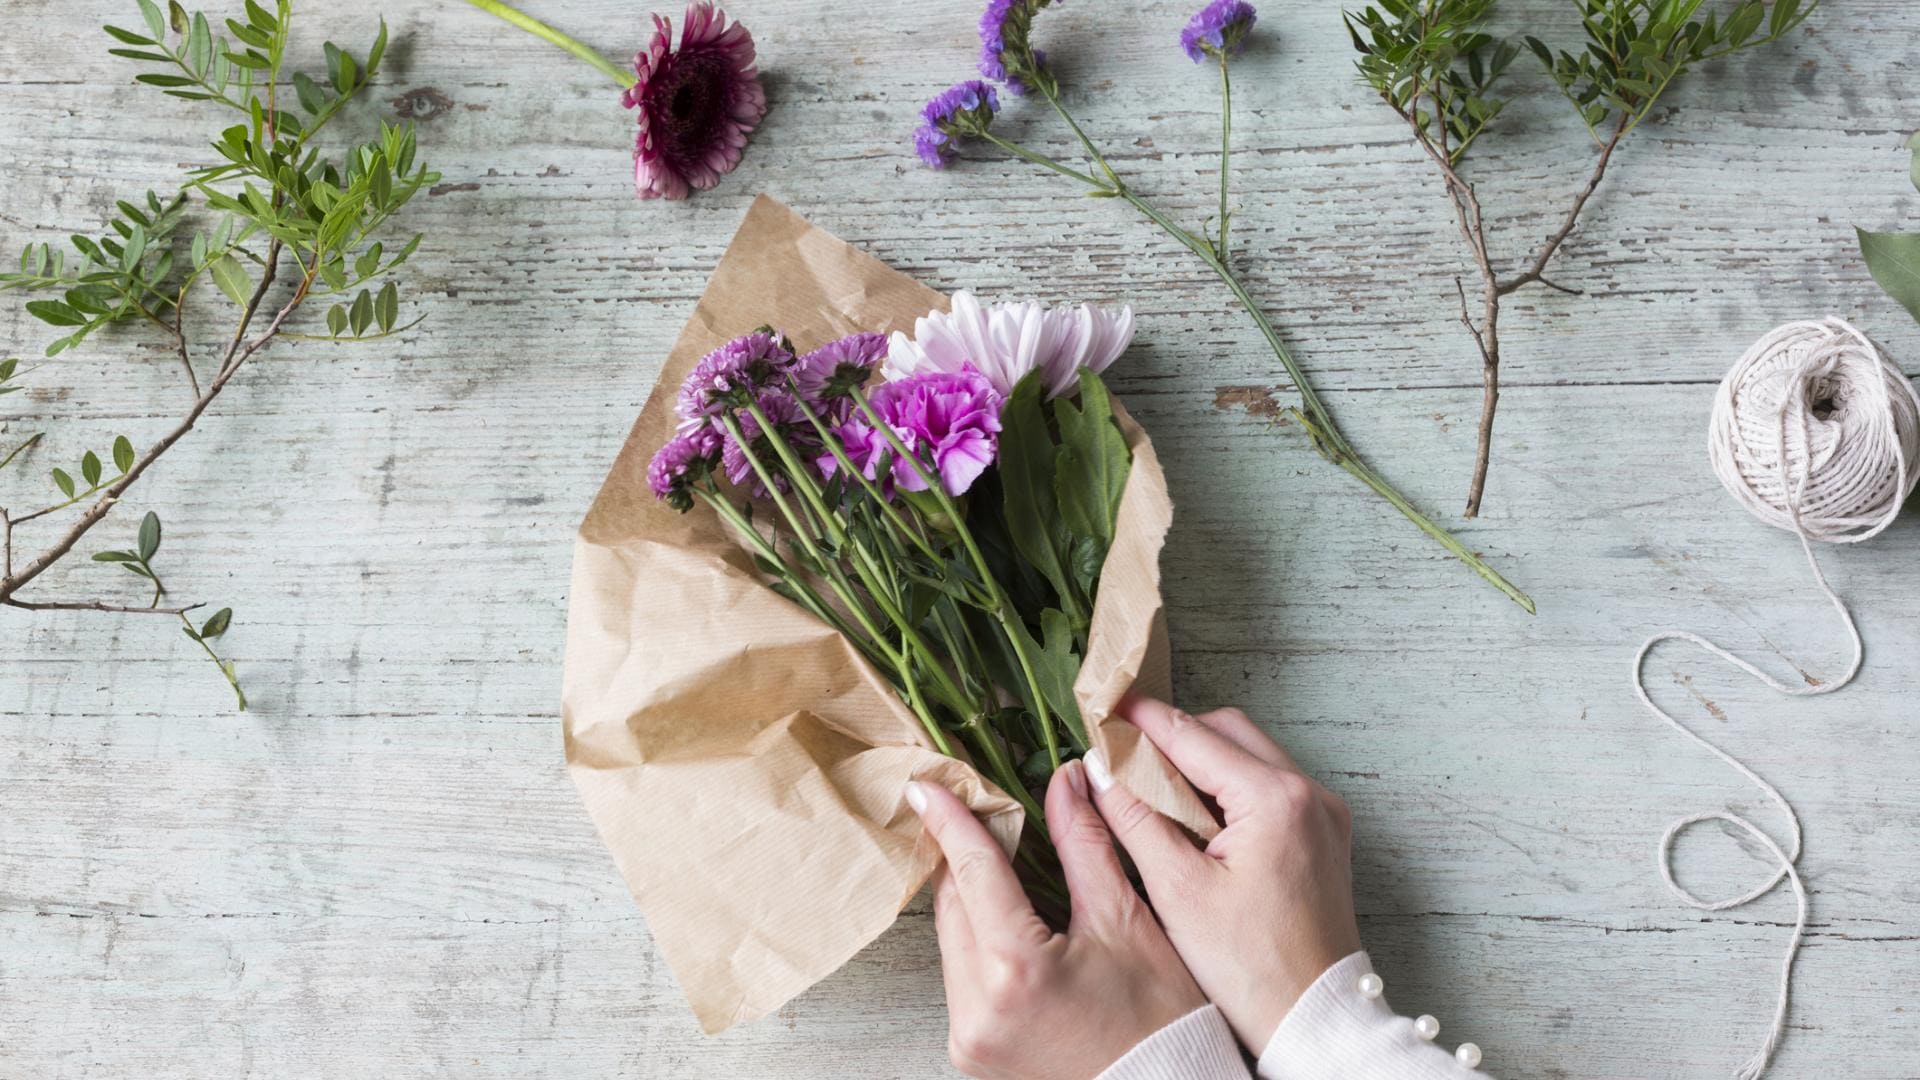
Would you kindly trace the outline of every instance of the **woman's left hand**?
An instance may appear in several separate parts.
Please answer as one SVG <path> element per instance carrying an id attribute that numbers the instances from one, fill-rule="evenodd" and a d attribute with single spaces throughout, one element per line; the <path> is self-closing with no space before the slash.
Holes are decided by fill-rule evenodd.
<path id="1" fill-rule="evenodd" d="M 962 801 L 939 785 L 917 782 L 908 785 L 907 798 L 947 857 L 934 878 L 934 905 L 950 1019 L 949 1052 L 955 1067 L 972 1077 L 1031 1080 L 1086 1080 L 1097 1075 L 1154 1032 L 1207 1003 L 1154 917 L 1125 876 L 1103 819 L 1091 804 L 1085 767 L 1075 761 L 1056 771 L 1045 799 L 1049 830 L 1060 857 L 1072 902 L 1069 931 L 1055 934 L 1035 912 L 1006 856 Z"/>

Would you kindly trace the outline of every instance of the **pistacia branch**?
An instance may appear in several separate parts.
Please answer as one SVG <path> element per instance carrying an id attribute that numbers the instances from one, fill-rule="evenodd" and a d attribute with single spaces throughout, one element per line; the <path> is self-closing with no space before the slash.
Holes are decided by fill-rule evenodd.
<path id="1" fill-rule="evenodd" d="M 1481 303 L 1477 322 L 1459 281 L 1460 319 L 1474 341 L 1482 370 L 1482 400 L 1473 470 L 1464 516 L 1477 517 L 1483 500 L 1499 397 L 1502 298 L 1535 283 L 1575 295 L 1580 291 L 1548 279 L 1546 270 L 1576 227 L 1623 139 L 1638 127 L 1677 79 L 1695 65 L 1777 40 L 1804 22 L 1819 0 L 1742 0 L 1725 13 L 1703 9 L 1705 0 L 1573 0 L 1587 39 L 1579 52 L 1555 52 L 1535 36 L 1502 40 L 1484 31 L 1494 0 L 1381 0 L 1359 12 L 1344 14 L 1362 78 L 1409 126 L 1415 140 L 1440 173 L 1456 226 L 1477 272 Z M 1515 274 L 1503 276 L 1489 246 L 1478 192 L 1458 172 L 1463 160 L 1511 99 L 1500 96 L 1499 85 L 1524 47 L 1540 60 L 1555 86 L 1576 110 L 1598 149 L 1584 186 L 1577 192 L 1559 225 Z"/>
<path id="2" fill-rule="evenodd" d="M 325 332 L 298 334 L 335 341 L 372 340 L 399 332 L 399 298 L 391 276 L 418 248 L 418 235 L 390 250 L 383 238 L 392 215 L 440 176 L 417 162 L 412 127 L 381 125 L 375 135 L 328 154 L 314 139 L 377 74 L 389 43 L 384 21 L 364 55 L 326 42 L 324 79 L 283 69 L 293 17 L 293 0 L 276 0 L 272 10 L 253 0 L 219 32 L 206 14 L 136 0 L 140 28 L 106 27 L 119 46 L 108 51 L 144 66 L 136 81 L 185 100 L 211 102 L 241 114 L 212 141 L 220 160 L 191 170 L 173 194 L 120 202 L 104 233 L 26 247 L 15 271 L 0 274 L 0 288 L 52 295 L 26 303 L 27 312 L 64 333 L 47 347 L 49 356 L 73 348 L 112 323 L 144 324 L 155 329 L 182 365 L 193 402 L 165 433 L 142 449 L 121 434 L 105 456 L 86 450 L 74 468 L 53 467 L 48 474 L 59 496 L 40 508 L 13 515 L 0 508 L 0 605 L 31 612 L 57 610 L 170 615 L 219 668 L 243 710 L 247 706 L 233 664 L 213 648 L 232 622 L 228 607 L 196 626 L 187 616 L 202 603 L 162 605 L 168 591 L 153 563 L 162 539 L 159 515 L 147 511 L 130 548 L 95 552 L 92 561 L 118 565 L 152 589 L 147 604 L 21 595 L 21 590 L 72 555 L 166 452 L 188 435 L 247 362 L 285 335 L 314 298 L 339 298 L 325 311 Z M 193 349 L 191 327 L 202 317 L 229 325 L 204 386 Z M 64 519 L 73 515 L 38 552 L 16 564 L 21 525 Z M 16 388 L 17 361 L 0 362 L 0 395 Z M 38 433 L 0 458 L 2 469 L 42 440 Z M 210 281 L 226 304 L 195 287 Z"/>

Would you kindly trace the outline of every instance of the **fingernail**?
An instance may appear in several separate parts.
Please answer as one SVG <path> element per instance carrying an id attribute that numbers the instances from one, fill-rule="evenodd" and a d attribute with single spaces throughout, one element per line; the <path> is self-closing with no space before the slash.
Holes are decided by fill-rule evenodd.
<path id="1" fill-rule="evenodd" d="M 924 814 L 927 804 L 927 797 L 923 787 L 918 781 L 909 781 L 904 787 L 904 797 L 911 809 L 917 814 Z"/>
<path id="2" fill-rule="evenodd" d="M 1105 792 L 1115 784 L 1102 750 L 1092 749 L 1083 758 L 1088 776 L 1097 792 Z"/>
<path id="3" fill-rule="evenodd" d="M 1062 768 L 1069 787 L 1077 796 L 1084 798 L 1088 793 L 1088 787 L 1086 769 L 1078 762 L 1068 762 Z"/>

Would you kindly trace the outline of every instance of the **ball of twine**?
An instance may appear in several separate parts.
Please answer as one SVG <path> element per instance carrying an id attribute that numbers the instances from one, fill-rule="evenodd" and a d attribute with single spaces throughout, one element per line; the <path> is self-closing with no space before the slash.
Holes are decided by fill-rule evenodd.
<path id="1" fill-rule="evenodd" d="M 1869 336 L 1839 318 L 1786 323 L 1758 340 L 1724 377 L 1715 400 L 1709 438 L 1711 465 L 1723 485 L 1762 522 L 1809 538 L 1836 543 L 1854 543 L 1872 537 L 1891 524 L 1920 474 L 1920 403 L 1910 382 Z"/>

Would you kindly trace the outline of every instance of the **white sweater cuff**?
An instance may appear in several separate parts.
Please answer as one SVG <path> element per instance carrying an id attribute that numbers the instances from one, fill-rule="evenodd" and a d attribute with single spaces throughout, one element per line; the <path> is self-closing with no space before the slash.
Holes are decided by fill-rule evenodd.
<path id="1" fill-rule="evenodd" d="M 1248 1080 L 1249 1076 L 1237 1042 L 1219 1011 L 1211 1003 L 1171 1023 L 1143 1040 L 1099 1075 L 1095 1080 Z"/>
<path id="2" fill-rule="evenodd" d="M 1394 1014 L 1382 994 L 1370 998 L 1360 991 L 1361 978 L 1373 972 L 1365 951 L 1353 953 L 1325 971 L 1290 1010 L 1260 1056 L 1257 1071 L 1262 1080 L 1488 1080 L 1485 1074 L 1465 1066 L 1447 1049 L 1419 1037 L 1413 1020 Z"/>

